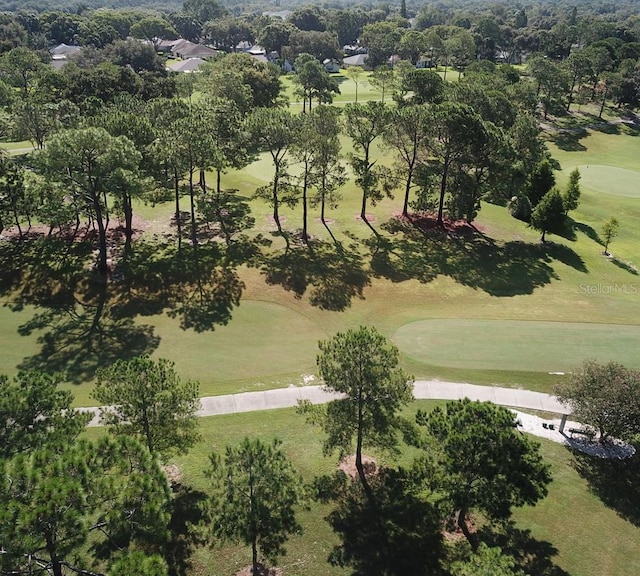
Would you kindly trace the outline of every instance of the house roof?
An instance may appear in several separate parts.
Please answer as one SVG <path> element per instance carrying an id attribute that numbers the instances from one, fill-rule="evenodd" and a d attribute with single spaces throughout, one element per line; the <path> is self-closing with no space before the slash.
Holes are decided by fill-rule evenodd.
<path id="1" fill-rule="evenodd" d="M 190 73 L 198 71 L 201 65 L 205 63 L 204 59 L 198 58 L 190 58 L 188 59 L 174 62 L 167 66 L 168 69 L 177 72 Z"/>
<path id="2" fill-rule="evenodd" d="M 55 70 L 61 70 L 64 66 L 70 62 L 68 59 L 64 58 L 60 58 L 56 59 L 52 59 L 51 64 Z"/>
<path id="3" fill-rule="evenodd" d="M 255 54 L 249 53 L 250 56 L 254 59 L 265 64 L 269 62 L 269 61 L 265 55 L 263 54 Z"/>
<path id="4" fill-rule="evenodd" d="M 178 54 L 183 58 L 209 57 L 214 55 L 216 51 L 203 45 L 199 44 L 193 44 L 193 45 L 178 49 L 176 52 Z"/>
<path id="5" fill-rule="evenodd" d="M 66 56 L 74 54 L 81 50 L 80 46 L 71 45 L 67 45 L 63 43 L 55 47 L 50 50 L 50 53 L 54 56 Z"/>
<path id="6" fill-rule="evenodd" d="M 293 12 L 290 10 L 284 10 L 280 11 L 264 11 L 262 12 L 262 16 L 273 17 L 282 18 L 280 19 L 286 20 Z"/>
<path id="7" fill-rule="evenodd" d="M 174 46 L 184 39 L 169 40 L 161 39 L 157 38 L 159 39 L 155 39 L 155 45 L 158 50 L 163 51 L 171 50 Z"/>
<path id="8" fill-rule="evenodd" d="M 196 44 L 187 40 L 183 39 L 179 39 L 179 40 L 175 42 L 171 48 L 171 53 L 175 53 L 190 46 L 196 46 Z"/>
<path id="9" fill-rule="evenodd" d="M 360 54 L 349 57 L 343 59 L 343 64 L 346 66 L 364 66 L 368 58 L 368 54 Z"/>
<path id="10" fill-rule="evenodd" d="M 253 45 L 247 52 L 251 55 L 265 55 L 266 53 L 265 49 L 262 47 L 258 45 Z"/>

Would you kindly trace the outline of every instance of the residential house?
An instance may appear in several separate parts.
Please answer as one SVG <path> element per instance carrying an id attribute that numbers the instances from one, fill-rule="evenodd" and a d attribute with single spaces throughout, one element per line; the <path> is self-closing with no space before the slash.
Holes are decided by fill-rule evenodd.
<path id="1" fill-rule="evenodd" d="M 340 70 L 340 64 L 338 60 L 334 59 L 324 59 L 323 64 L 324 68 L 327 73 L 338 73 Z"/>
<path id="2" fill-rule="evenodd" d="M 347 57 L 343 59 L 343 66 L 346 68 L 353 66 L 358 66 L 364 68 L 366 64 L 366 60 L 368 59 L 368 54 L 358 54 L 353 56 Z"/>
<path id="3" fill-rule="evenodd" d="M 52 58 L 52 66 L 56 69 L 61 69 L 65 64 L 69 62 L 70 58 L 77 54 L 81 51 L 81 46 L 67 45 L 63 43 L 49 50 Z"/>
<path id="4" fill-rule="evenodd" d="M 201 65 L 205 63 L 205 60 L 196 57 L 194 58 L 189 58 L 185 60 L 173 61 L 167 65 L 167 69 L 175 72 L 186 73 L 191 73 L 198 72 Z"/>

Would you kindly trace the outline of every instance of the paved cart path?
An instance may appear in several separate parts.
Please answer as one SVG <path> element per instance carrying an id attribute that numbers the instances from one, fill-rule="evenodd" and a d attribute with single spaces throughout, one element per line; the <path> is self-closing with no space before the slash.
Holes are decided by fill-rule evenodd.
<path id="1" fill-rule="evenodd" d="M 487 386 L 432 380 L 416 380 L 414 384 L 414 397 L 418 399 L 441 400 L 453 400 L 467 398 L 473 400 L 486 401 L 512 408 L 517 415 L 519 430 L 560 443 L 566 444 L 601 457 L 629 457 L 634 451 L 631 446 L 622 443 L 603 447 L 598 443 L 588 442 L 582 437 L 572 438 L 570 433 L 562 433 L 558 431 L 561 416 L 569 412 L 553 395 L 521 389 Z M 201 407 L 196 414 L 201 417 L 295 407 L 299 400 L 307 400 L 314 404 L 321 404 L 340 397 L 339 394 L 327 392 L 320 385 L 300 386 L 291 386 L 284 388 L 201 398 Z M 548 419 L 517 411 L 517 408 L 542 411 L 556 414 L 558 418 Z M 88 426 L 99 426 L 99 407 L 79 408 L 95 414 Z M 580 423 L 567 421 L 565 430 L 572 428 L 583 428 Z"/>
<path id="2" fill-rule="evenodd" d="M 553 395 L 519 389 L 486 386 L 431 380 L 419 380 L 414 382 L 414 395 L 415 399 L 452 400 L 467 397 L 473 400 L 488 400 L 501 405 L 517 408 L 533 409 L 561 414 L 568 412 Z M 201 407 L 197 415 L 203 417 L 225 414 L 249 412 L 292 407 L 296 406 L 299 400 L 308 400 L 314 404 L 326 403 L 340 395 L 324 391 L 319 384 L 309 386 L 290 386 L 285 388 L 216 396 L 201 397 Z M 99 426 L 99 409 L 94 407 L 80 409 L 91 412 L 95 415 L 89 426 Z"/>

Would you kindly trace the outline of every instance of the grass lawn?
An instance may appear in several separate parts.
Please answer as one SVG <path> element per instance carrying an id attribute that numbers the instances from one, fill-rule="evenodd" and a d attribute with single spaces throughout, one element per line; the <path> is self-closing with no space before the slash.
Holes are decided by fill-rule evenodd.
<path id="1" fill-rule="evenodd" d="M 589 461 L 574 458 L 568 449 L 545 439 L 540 445 L 544 458 L 551 465 L 553 480 L 547 497 L 536 506 L 516 510 L 514 516 L 517 528 L 531 533 L 525 538 L 531 550 L 537 550 L 540 568 L 554 564 L 573 576 L 636 576 L 637 570 L 633 558 L 637 558 L 640 535 L 637 501 L 629 501 L 625 511 L 622 497 L 606 506 L 597 495 L 603 484 L 588 482 Z M 292 409 L 271 411 L 204 418 L 200 420 L 203 439 L 188 455 L 174 460 L 183 471 L 183 483 L 197 491 L 207 492 L 207 480 L 203 473 L 208 464 L 208 455 L 212 450 L 223 451 L 225 446 L 236 444 L 246 435 L 258 436 L 266 440 L 277 437 L 282 440 L 284 449 L 307 482 L 319 474 L 332 472 L 338 457 L 324 457 L 321 450 L 322 435 Z M 288 553 L 281 561 L 286 576 L 312 576 L 347 575 L 349 571 L 332 567 L 325 561 L 336 539 L 323 517 L 331 510 L 328 506 L 313 504 L 310 511 L 302 511 L 299 516 L 304 528 L 304 535 L 292 537 L 287 546 Z M 200 547 L 194 556 L 192 575 L 232 574 L 234 570 L 250 563 L 250 550 L 240 546 L 221 545 L 213 548 Z M 418 400 L 404 412 L 410 418 L 418 408 L 431 409 L 437 403 Z M 407 465 L 418 452 L 413 449 L 405 449 L 398 460 Z M 380 463 L 393 463 L 388 457 L 373 453 Z M 93 436 L 103 433 L 103 429 L 91 429 L 87 432 Z M 628 498 L 636 498 L 634 487 Z"/>
<path id="2" fill-rule="evenodd" d="M 582 172 L 580 209 L 570 214 L 576 224 L 568 239 L 552 235 L 546 245 L 539 244 L 539 234 L 511 217 L 504 207 L 484 203 L 475 224 L 483 235 L 453 239 L 385 226 L 401 208 L 400 196 L 367 207 L 384 242 L 376 246 L 371 230 L 359 218 L 361 194 L 352 180 L 343 187 L 339 207 L 328 210 L 331 232 L 344 250 L 338 251 L 330 234 L 318 220 L 319 208 L 310 209 L 309 230 L 314 240 L 313 253 L 297 245 L 285 259 L 283 239 L 276 236 L 270 206 L 260 200 L 250 201 L 256 224 L 249 236 L 260 234 L 270 244 L 260 261 L 236 267 L 242 294 L 239 306 L 232 306 L 230 319 L 214 323 L 211 330 L 182 329 L 180 320 L 160 310 L 127 309 L 134 326 L 149 325 L 158 343 L 148 352 L 175 361 L 182 376 L 200 380 L 202 395 L 264 389 L 300 383 L 302 375 L 314 372 L 317 340 L 361 324 L 373 324 L 400 345 L 402 365 L 417 378 L 436 378 L 515 386 L 547 391 L 558 378 L 547 372 L 571 370 L 587 356 L 616 357 L 635 365 L 634 349 L 639 345 L 637 308 L 640 286 L 638 274 L 640 237 L 640 199 L 636 198 L 640 139 L 618 126 L 615 134 L 594 130 L 577 133 L 573 141 L 556 140 L 548 145 L 561 168 L 556 177 L 561 188 L 576 165 Z M 37 339 L 48 334 L 46 324 L 26 336 L 24 329 L 35 309 L 29 306 L 19 311 L 0 305 L 0 373 L 13 374 L 22 361 L 43 350 Z M 245 200 L 271 178 L 270 162 L 264 154 L 246 169 L 223 174 L 223 186 L 236 189 Z M 174 207 L 171 198 L 151 204 L 136 203 L 135 213 L 148 223 L 148 236 L 169 231 Z M 613 215 L 620 221 L 620 231 L 609 247 L 616 259 L 604 258 L 598 232 L 604 220 Z M 292 233 L 302 228 L 301 210 L 282 206 L 283 227 Z M 92 404 L 90 382 L 70 383 L 80 405 Z M 0 283 L 0 304 L 13 303 L 16 294 Z M 375 159 L 387 163 L 391 160 L 387 152 L 374 146 Z M 456 344 L 466 333 L 465 348 Z M 186 196 L 181 209 L 189 209 Z"/>
<path id="3" fill-rule="evenodd" d="M 640 326 L 631 326 L 608 324 L 586 324 L 563 322 L 548 322 L 505 320 L 483 320 L 445 319 L 419 321 L 404 325 L 393 334 L 392 339 L 402 352 L 414 360 L 434 365 L 472 369 L 491 369 L 497 365 L 506 370 L 517 370 L 541 372 L 569 371 L 575 367 L 577 358 L 594 359 L 603 362 L 614 360 L 635 368 L 640 368 L 640 360 L 637 356 L 637 346 L 640 339 Z"/>

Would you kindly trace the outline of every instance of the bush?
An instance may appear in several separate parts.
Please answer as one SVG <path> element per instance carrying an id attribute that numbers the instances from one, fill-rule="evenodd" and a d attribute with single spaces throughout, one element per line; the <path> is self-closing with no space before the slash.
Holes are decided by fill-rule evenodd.
<path id="1" fill-rule="evenodd" d="M 519 194 L 512 197 L 508 205 L 508 210 L 513 217 L 528 223 L 531 219 L 532 207 L 531 202 L 527 196 L 523 194 Z"/>

